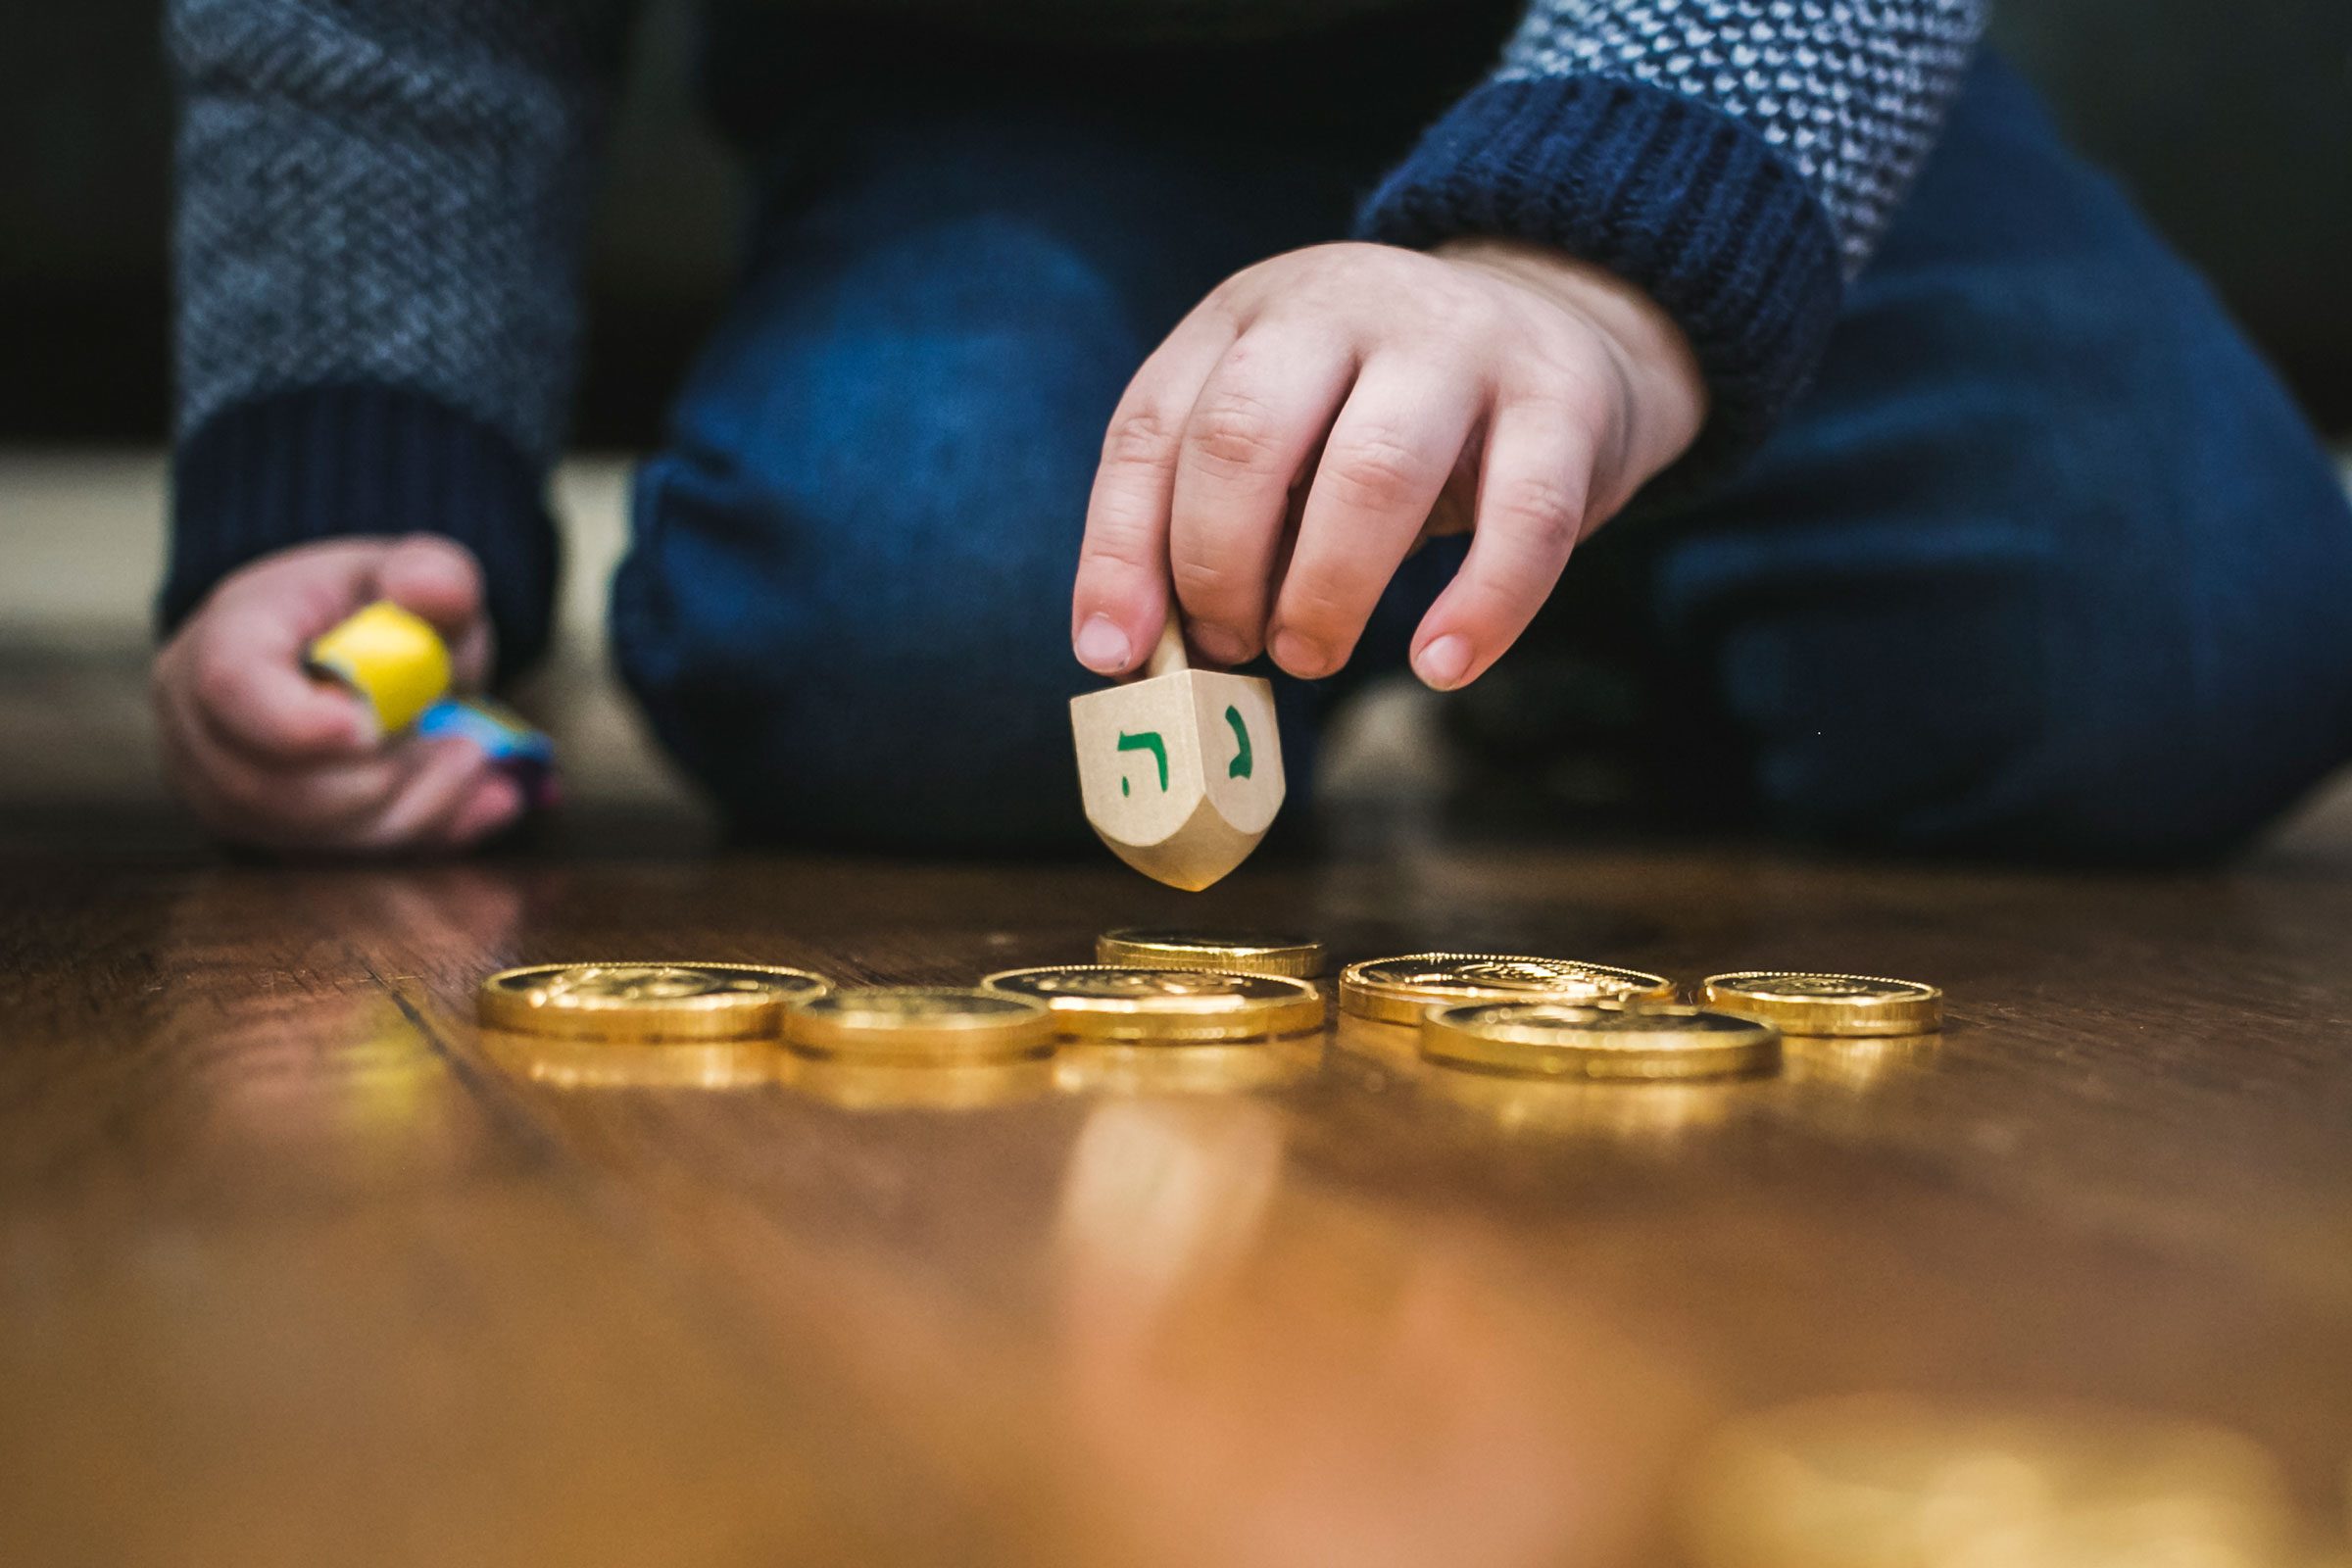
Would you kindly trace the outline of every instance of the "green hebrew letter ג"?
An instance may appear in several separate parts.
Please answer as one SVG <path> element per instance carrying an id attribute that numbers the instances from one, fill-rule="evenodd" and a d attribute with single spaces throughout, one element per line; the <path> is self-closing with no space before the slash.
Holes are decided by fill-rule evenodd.
<path id="1" fill-rule="evenodd" d="M 1248 778 L 1252 774 L 1252 754 L 1250 738 L 1238 707 L 1230 706 L 1225 710 L 1225 717 L 1233 728 L 1238 745 L 1238 753 L 1229 765 L 1229 777 Z"/>
<path id="2" fill-rule="evenodd" d="M 1122 731 L 1117 736 L 1116 749 L 1120 752 L 1143 750 L 1151 752 L 1156 761 L 1159 787 L 1164 794 L 1168 786 L 1168 763 L 1163 740 L 1157 732 L 1143 732 L 1132 735 Z M 1121 782 L 1122 796 L 1131 793 L 1128 780 L 1122 775 Z"/>

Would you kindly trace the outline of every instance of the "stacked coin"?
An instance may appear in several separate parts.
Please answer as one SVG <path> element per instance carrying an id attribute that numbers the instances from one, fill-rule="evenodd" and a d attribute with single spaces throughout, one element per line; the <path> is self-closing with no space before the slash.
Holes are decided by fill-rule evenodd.
<path id="1" fill-rule="evenodd" d="M 484 979 L 477 993 L 477 1014 L 486 1027 L 571 1040 L 623 1044 L 773 1040 L 779 1036 L 788 1005 L 826 994 L 829 983 L 815 974 L 790 967 L 729 963 L 631 961 L 535 965 L 502 971 Z"/>
<path id="2" fill-rule="evenodd" d="M 1581 1005 L 1551 1003 L 1502 1003 L 1432 1008 L 1423 1019 L 1420 1049 L 1425 1057 L 1449 1064 L 1502 1072 L 1594 1079 L 1663 1080 L 1732 1076 L 1771 1071 L 1780 1061 L 1780 1035 L 1771 1025 L 1690 1006 L 1655 1003 Z"/>
<path id="3" fill-rule="evenodd" d="M 1204 969 L 1075 965 L 1010 970 L 988 976 L 982 984 L 989 991 L 1034 999 L 1051 1008 L 1058 1033 L 1067 1039 L 1119 1042 L 1204 1043 L 1267 1039 L 1318 1030 L 1326 1019 L 1322 995 L 1304 981 L 1274 975 L 1227 973 Z"/>
<path id="4" fill-rule="evenodd" d="M 1042 1003 L 1023 997 L 972 988 L 929 987 L 869 987 L 835 991 L 795 1006 L 785 1018 L 784 1042 L 805 1054 L 863 1061 L 970 1064 L 1051 1054 L 1054 1039 L 1054 1018 Z"/>
<path id="5" fill-rule="evenodd" d="M 1129 928 L 1103 933 L 1097 941 L 1098 964 L 1164 969 L 1204 969 L 1225 972 L 1312 978 L 1322 973 L 1327 959 L 1324 944 L 1298 936 L 1263 933 L 1213 932 L 1169 928 Z"/>
<path id="6" fill-rule="evenodd" d="M 1665 977 L 1635 970 L 1572 960 L 1491 954 L 1427 953 L 1356 962 L 1341 971 L 1340 1004 L 1350 1014 L 1382 1022 L 1415 1024 L 1430 1007 L 1485 1003 L 1544 1002 L 1584 1004 L 1673 1000 L 1676 988 Z"/>
<path id="7" fill-rule="evenodd" d="M 1941 991 L 1919 982 L 1847 974 L 1760 971 L 1714 975 L 1702 983 L 1700 997 L 1707 1006 L 1773 1024 L 1786 1035 L 1822 1038 L 1890 1037 L 1934 1033 L 1941 1028 Z"/>

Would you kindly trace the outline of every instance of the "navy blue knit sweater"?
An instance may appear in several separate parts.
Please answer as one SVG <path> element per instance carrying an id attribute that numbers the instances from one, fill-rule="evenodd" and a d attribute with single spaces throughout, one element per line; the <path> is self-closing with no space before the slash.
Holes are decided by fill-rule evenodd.
<path id="1" fill-rule="evenodd" d="M 484 561 L 505 666 L 526 663 L 546 642 L 558 554 L 542 492 L 562 439 L 578 342 L 577 278 L 595 155 L 630 7 L 627 0 L 172 0 L 167 33 L 182 93 L 175 245 L 178 383 L 173 537 L 161 614 L 173 624 L 227 571 L 276 548 L 330 535 L 429 529 L 462 540 Z M 1927 150 L 1981 29 L 1984 0 L 1535 0 L 1494 74 L 1446 113 L 1363 208 L 1363 236 L 1415 247 L 1473 232 L 1549 242 L 1607 267 L 1649 292 L 1686 329 L 1711 385 L 1702 462 L 1732 458 L 1767 433 L 1819 357 L 1841 298 Z"/>

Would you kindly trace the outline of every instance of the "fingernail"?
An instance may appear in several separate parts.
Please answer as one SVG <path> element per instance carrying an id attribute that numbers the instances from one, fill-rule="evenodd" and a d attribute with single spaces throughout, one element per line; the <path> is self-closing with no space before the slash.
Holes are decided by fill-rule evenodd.
<path id="1" fill-rule="evenodd" d="M 1123 673 L 1132 662 L 1132 645 L 1127 637 L 1107 615 L 1097 613 L 1084 622 L 1075 640 L 1074 649 L 1080 662 L 1096 672 L 1108 675 Z"/>
<path id="2" fill-rule="evenodd" d="M 1212 662 L 1227 665 L 1243 663 L 1249 656 L 1249 646 L 1237 633 L 1215 625 L 1197 624 L 1187 628 L 1189 638 L 1198 652 Z"/>
<path id="3" fill-rule="evenodd" d="M 1414 668 L 1425 684 L 1439 691 L 1450 690 L 1462 683 L 1471 663 L 1471 649 L 1466 639 L 1457 634 L 1448 634 L 1436 640 L 1421 651 L 1414 661 Z"/>
<path id="4" fill-rule="evenodd" d="M 1287 630 L 1277 633 L 1271 649 L 1275 662 L 1289 673 L 1303 678 L 1317 678 L 1328 672 L 1329 659 L 1321 646 L 1298 633 Z"/>

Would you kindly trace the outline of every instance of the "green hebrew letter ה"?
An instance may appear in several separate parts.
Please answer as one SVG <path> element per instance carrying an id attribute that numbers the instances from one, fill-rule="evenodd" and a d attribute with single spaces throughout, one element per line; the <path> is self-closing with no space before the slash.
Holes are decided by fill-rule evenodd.
<path id="1" fill-rule="evenodd" d="M 1238 753 L 1229 765 L 1229 777 L 1248 778 L 1252 774 L 1252 755 L 1250 739 L 1243 717 L 1236 707 L 1228 706 L 1224 715 L 1234 730 L 1238 745 Z"/>
<path id="2" fill-rule="evenodd" d="M 1120 752 L 1146 750 L 1152 753 L 1157 764 L 1158 784 L 1164 794 L 1168 786 L 1168 764 L 1163 740 L 1157 732 L 1143 732 L 1132 735 L 1122 731 L 1117 736 L 1116 749 Z M 1122 775 L 1121 782 L 1122 796 L 1130 793 L 1129 781 Z"/>

